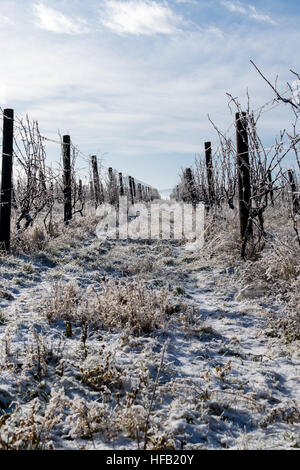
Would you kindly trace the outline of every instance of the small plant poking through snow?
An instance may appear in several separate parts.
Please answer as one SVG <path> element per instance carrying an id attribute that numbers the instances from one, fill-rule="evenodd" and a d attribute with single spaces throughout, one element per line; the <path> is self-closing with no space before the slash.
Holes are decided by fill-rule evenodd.
<path id="1" fill-rule="evenodd" d="M 101 292 L 94 291 L 94 296 L 90 297 L 89 302 L 89 309 L 95 322 L 101 321 L 105 327 L 119 330 L 126 329 L 135 335 L 148 334 L 152 331 L 159 328 L 163 329 L 166 327 L 168 318 L 166 314 L 170 304 L 167 288 L 159 289 L 152 289 L 146 286 L 143 282 L 135 281 L 109 281 L 104 284 Z"/>
<path id="2" fill-rule="evenodd" d="M 110 280 L 99 283 L 99 289 L 89 288 L 87 295 L 75 283 L 56 283 L 53 287 L 50 298 L 43 304 L 42 308 L 49 322 L 63 318 L 66 322 L 66 336 L 72 336 L 71 322 L 81 322 L 85 324 L 91 324 L 96 328 L 116 330 L 128 330 L 134 335 L 149 334 L 156 329 L 163 329 L 167 326 L 171 313 L 178 310 L 169 295 L 168 288 L 155 289 L 151 288 L 144 282 L 127 280 L 122 281 Z"/>
<path id="3" fill-rule="evenodd" d="M 67 322 L 73 319 L 77 319 L 78 315 L 77 308 L 78 310 L 80 292 L 79 288 L 76 283 L 70 282 L 69 283 L 55 282 L 53 286 L 50 294 L 50 298 L 46 300 L 46 316 L 49 322 L 51 322 L 56 319 L 61 318 L 65 319 Z"/>
<path id="4" fill-rule="evenodd" d="M 5 421 L 2 416 L 2 424 L 0 418 L 0 449 L 11 450 L 30 450 L 53 449 L 50 437 L 52 429 L 61 421 L 63 412 L 65 407 L 69 401 L 66 397 L 63 389 L 51 391 L 51 396 L 48 404 L 43 408 L 38 398 L 33 399 L 30 403 L 21 407 L 17 408 L 10 414 L 5 416 Z"/>

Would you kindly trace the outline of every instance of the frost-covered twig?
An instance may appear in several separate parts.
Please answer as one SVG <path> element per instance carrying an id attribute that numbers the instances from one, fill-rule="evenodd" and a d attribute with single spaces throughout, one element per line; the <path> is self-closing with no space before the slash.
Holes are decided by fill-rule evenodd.
<path id="1" fill-rule="evenodd" d="M 168 344 L 168 339 L 163 346 L 160 365 L 158 369 L 154 386 L 150 403 L 147 415 L 145 427 L 144 442 L 144 446 L 143 450 L 146 450 L 147 446 L 147 435 L 149 423 L 150 416 L 152 409 L 155 394 L 158 383 L 159 376 L 163 365 L 165 351 Z"/>

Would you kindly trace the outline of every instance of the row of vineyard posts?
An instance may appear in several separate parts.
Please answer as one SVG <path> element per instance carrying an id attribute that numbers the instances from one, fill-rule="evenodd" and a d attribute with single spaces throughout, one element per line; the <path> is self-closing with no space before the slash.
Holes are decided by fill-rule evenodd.
<path id="1" fill-rule="evenodd" d="M 241 247 L 241 257 L 245 260 L 245 252 L 247 243 L 252 236 L 253 232 L 253 221 L 255 217 L 259 217 L 263 230 L 263 219 L 262 214 L 269 202 L 274 207 L 274 192 L 276 189 L 272 176 L 271 170 L 268 169 L 265 176 L 264 187 L 261 191 L 264 199 L 264 205 L 263 209 L 255 209 L 252 205 L 251 180 L 251 164 L 249 160 L 248 129 L 247 113 L 243 112 L 239 112 L 235 114 L 236 139 L 236 151 L 235 156 L 236 180 L 237 184 L 233 183 L 230 191 L 226 191 L 224 187 L 222 188 L 223 194 L 217 198 L 214 180 L 214 170 L 212 160 L 212 146 L 211 142 L 205 142 L 204 144 L 206 175 L 206 187 L 202 186 L 202 196 L 199 192 L 199 184 L 195 181 L 195 177 L 191 168 L 186 168 L 183 172 L 181 179 L 181 185 L 176 185 L 170 197 L 176 200 L 191 203 L 195 205 L 200 202 L 204 202 L 207 214 L 210 209 L 219 205 L 222 198 L 226 199 L 230 208 L 234 210 L 234 198 L 238 203 L 239 222 Z M 291 211 L 294 218 L 300 213 L 300 206 L 299 193 L 297 189 L 295 172 L 290 169 L 286 172 L 289 189 L 287 193 L 291 193 L 292 206 Z M 299 244 L 299 236 L 297 231 Z"/>
<path id="2" fill-rule="evenodd" d="M 4 109 L 3 114 L 2 166 L 1 182 L 0 205 L 0 249 L 9 252 L 11 244 L 11 220 L 13 185 L 13 165 L 14 143 L 14 109 Z M 118 206 L 119 196 L 126 196 L 132 205 L 136 202 L 140 201 L 149 202 L 160 197 L 157 189 L 151 187 L 140 183 L 136 183 L 133 176 L 123 177 L 122 173 L 118 172 L 111 167 L 108 170 L 108 203 Z M 72 181 L 71 140 L 70 135 L 63 135 L 62 140 L 63 172 L 63 187 L 64 221 L 67 226 L 74 215 L 78 211 L 82 216 L 83 202 L 80 209 L 75 212 L 74 208 L 72 190 Z M 99 176 L 97 156 L 93 155 L 91 158 L 92 180 L 90 182 L 90 192 L 96 208 L 105 202 L 103 185 Z M 82 180 L 79 178 L 77 193 L 78 191 L 78 198 L 82 203 Z M 24 217 L 27 221 L 26 228 L 32 219 L 28 214 L 22 214 L 19 220 Z"/>

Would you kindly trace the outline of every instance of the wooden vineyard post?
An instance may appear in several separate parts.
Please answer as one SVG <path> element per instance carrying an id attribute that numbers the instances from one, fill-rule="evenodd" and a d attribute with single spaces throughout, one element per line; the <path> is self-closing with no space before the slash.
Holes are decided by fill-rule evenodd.
<path id="1" fill-rule="evenodd" d="M 119 194 L 120 196 L 124 196 L 124 190 L 123 179 L 122 174 L 123 173 L 119 172 Z"/>
<path id="2" fill-rule="evenodd" d="M 186 198 L 187 196 L 187 202 L 192 202 L 193 206 L 195 206 L 197 202 L 197 198 L 195 182 L 194 177 L 192 173 L 191 168 L 186 168 L 185 173 L 185 179 L 187 186 L 187 193 Z"/>
<path id="3" fill-rule="evenodd" d="M 63 135 L 63 153 L 64 183 L 64 221 L 67 226 L 72 217 L 72 205 L 71 182 L 71 161 L 70 154 L 71 140 L 69 135 Z"/>
<path id="4" fill-rule="evenodd" d="M 11 218 L 11 209 L 12 187 L 13 154 L 13 139 L 14 117 L 14 113 L 13 109 L 4 109 L 3 116 L 3 132 L 2 155 L 2 165 L 0 211 L 0 250 L 10 251 L 10 240 Z"/>
<path id="5" fill-rule="evenodd" d="M 80 179 L 79 178 L 78 195 L 78 199 L 81 205 L 81 210 L 79 211 L 81 215 L 82 217 L 83 215 L 83 211 L 85 203 L 84 199 L 83 188 L 82 180 Z"/>
<path id="6" fill-rule="evenodd" d="M 131 204 L 134 205 L 134 196 L 133 187 L 132 178 L 133 177 L 129 176 L 129 190 L 130 194 Z"/>
<path id="7" fill-rule="evenodd" d="M 114 184 L 113 183 L 113 170 L 111 166 L 109 169 L 108 167 L 109 182 L 110 185 Z"/>
<path id="8" fill-rule="evenodd" d="M 206 167 L 208 186 L 209 202 L 209 206 L 212 206 L 214 202 L 214 198 L 213 179 L 212 156 L 211 146 L 211 142 L 205 142 L 205 147 Z"/>
<path id="9" fill-rule="evenodd" d="M 83 200 L 83 196 L 82 181 L 83 180 L 79 179 L 78 195 L 78 198 L 81 203 Z"/>
<path id="10" fill-rule="evenodd" d="M 98 169 L 97 159 L 96 155 L 92 155 L 91 158 L 92 169 L 93 177 L 93 184 L 94 194 L 96 206 L 97 208 L 101 203 L 101 196 L 100 183 Z"/>
<path id="11" fill-rule="evenodd" d="M 133 195 L 134 199 L 136 196 L 136 187 L 134 177 L 132 177 L 132 181 Z"/>
<path id="12" fill-rule="evenodd" d="M 290 169 L 291 170 L 288 170 L 289 183 L 290 183 L 292 195 L 293 213 L 296 214 L 298 213 L 299 209 L 299 202 L 297 193 L 297 189 L 294 176 L 294 172 Z"/>
<path id="13" fill-rule="evenodd" d="M 139 182 L 138 185 L 138 200 L 142 200 L 142 186 Z"/>
<path id="14" fill-rule="evenodd" d="M 248 141 L 247 127 L 246 112 L 235 114 L 236 122 L 237 159 L 238 179 L 239 214 L 240 224 L 240 232 L 242 243 L 242 257 L 244 258 L 245 254 L 245 250 L 248 238 L 252 235 L 252 222 L 250 218 L 251 198 L 250 166 L 249 162 Z"/>

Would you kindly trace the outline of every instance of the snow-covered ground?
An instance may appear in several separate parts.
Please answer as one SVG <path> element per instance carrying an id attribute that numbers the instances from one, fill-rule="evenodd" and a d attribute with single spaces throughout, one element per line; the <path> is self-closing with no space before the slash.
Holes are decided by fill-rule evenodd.
<path id="1" fill-rule="evenodd" d="M 142 449 L 146 441 L 146 449 L 287 449 L 300 447 L 299 423 L 300 363 L 299 341 L 288 345 L 269 334 L 268 319 L 282 307 L 270 298 L 248 299 L 237 295 L 241 287 L 234 268 L 223 266 L 205 258 L 196 246 L 157 240 L 151 243 L 107 240 L 101 242 L 91 233 L 72 243 L 57 243 L 33 258 L 10 256 L 1 260 L 0 303 L 0 448 L 111 449 Z M 147 323 L 143 322 L 143 316 L 148 316 Z"/>

